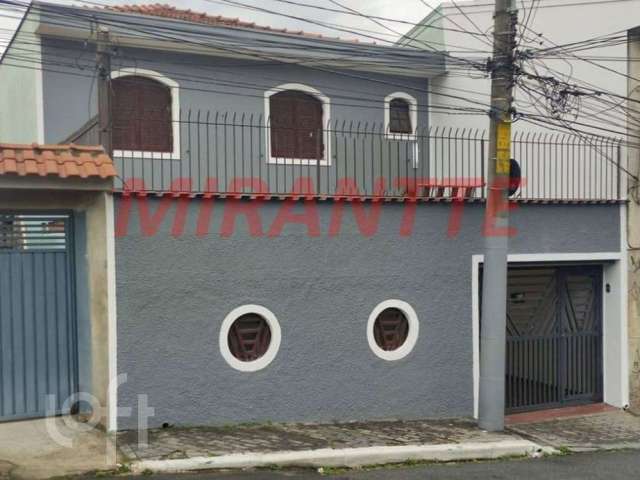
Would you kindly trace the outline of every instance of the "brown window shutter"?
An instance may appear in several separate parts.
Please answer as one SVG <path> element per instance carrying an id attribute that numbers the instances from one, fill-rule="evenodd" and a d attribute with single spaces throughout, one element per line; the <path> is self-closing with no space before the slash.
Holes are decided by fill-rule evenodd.
<path id="1" fill-rule="evenodd" d="M 137 93 L 135 79 L 137 77 L 122 77 L 112 81 L 112 126 L 113 148 L 123 150 L 138 150 L 138 129 L 137 120 L 138 116 L 137 109 Z"/>
<path id="2" fill-rule="evenodd" d="M 322 115 L 322 102 L 314 96 L 298 91 L 283 91 L 270 97 L 271 152 L 272 157 L 291 159 L 322 159 L 324 155 L 324 149 Z"/>
<path id="3" fill-rule="evenodd" d="M 296 158 L 296 142 L 295 105 L 294 100 L 287 94 L 290 92 L 283 92 L 272 96 L 270 99 L 270 115 L 271 137 L 271 155 L 280 158 Z"/>
<path id="4" fill-rule="evenodd" d="M 409 134 L 413 133 L 413 127 L 411 123 L 410 110 L 409 102 L 403 99 L 397 98 L 391 100 L 389 107 L 390 112 L 389 133 L 398 133 Z"/>
<path id="5" fill-rule="evenodd" d="M 173 141 L 171 93 L 170 88 L 155 80 L 138 76 L 126 76 L 113 80 L 112 85 L 113 90 L 112 101 L 113 143 L 114 149 L 157 152 L 173 152 Z"/>

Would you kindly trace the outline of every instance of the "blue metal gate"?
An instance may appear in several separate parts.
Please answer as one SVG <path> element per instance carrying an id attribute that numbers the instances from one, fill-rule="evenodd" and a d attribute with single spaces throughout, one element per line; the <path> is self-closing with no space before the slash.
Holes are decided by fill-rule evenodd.
<path id="1" fill-rule="evenodd" d="M 68 412 L 72 404 L 70 397 L 77 392 L 77 347 L 72 221 L 72 217 L 67 214 L 45 215 L 0 213 L 0 421 L 37 417 Z"/>

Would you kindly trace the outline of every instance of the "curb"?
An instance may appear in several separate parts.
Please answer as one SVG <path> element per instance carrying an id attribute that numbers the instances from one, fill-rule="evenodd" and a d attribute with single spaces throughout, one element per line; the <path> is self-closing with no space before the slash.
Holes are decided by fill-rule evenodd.
<path id="1" fill-rule="evenodd" d="M 539 445 L 527 440 L 505 440 L 494 442 L 430 445 L 384 446 L 338 449 L 326 449 L 295 451 L 285 451 L 269 453 L 253 453 L 231 454 L 212 457 L 196 457 L 185 459 L 159 460 L 144 460 L 132 462 L 131 468 L 134 473 L 150 472 L 161 473 L 174 473 L 197 470 L 238 469 L 269 467 L 357 467 L 398 463 L 409 461 L 428 461 L 443 462 L 469 460 L 487 460 L 510 456 L 538 455 L 544 450 Z"/>

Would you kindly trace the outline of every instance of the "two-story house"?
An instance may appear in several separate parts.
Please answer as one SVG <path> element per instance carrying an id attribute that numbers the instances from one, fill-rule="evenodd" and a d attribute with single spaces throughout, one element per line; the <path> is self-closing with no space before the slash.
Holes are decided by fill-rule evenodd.
<path id="1" fill-rule="evenodd" d="M 117 175 L 113 196 L 113 250 L 106 249 L 115 268 L 103 286 L 93 281 L 89 289 L 109 288 L 107 324 L 92 321 L 92 310 L 71 308 L 64 328 L 108 330 L 108 428 L 134 428 L 143 397 L 156 411 L 149 425 L 472 416 L 477 402 L 480 284 L 484 234 L 494 234 L 484 220 L 486 137 L 481 128 L 459 128 L 456 114 L 446 123 L 433 123 L 433 112 L 480 113 L 488 109 L 484 101 L 455 106 L 447 97 L 431 102 L 432 83 L 453 68 L 472 67 L 434 45 L 429 49 L 367 43 L 271 29 L 240 21 L 154 5 L 91 9 L 34 2 L 0 63 L 1 101 L 0 142 L 98 144 L 98 109 L 97 32 L 109 33 L 101 52 L 109 56 L 110 132 Z M 508 394 L 509 411 L 602 400 L 623 407 L 626 363 L 619 351 L 623 317 L 620 201 L 623 197 L 618 171 L 602 160 L 619 152 L 618 143 L 602 138 L 596 152 L 588 141 L 521 138 L 514 146 L 526 174 L 513 198 L 509 328 L 522 334 L 509 347 Z M 96 335 L 66 335 L 65 351 L 75 359 L 64 371 L 55 370 L 75 391 L 96 390 L 96 369 L 82 368 L 97 348 Z M 22 385 L 53 375 L 45 363 L 35 369 L 5 366 L 0 372 L 4 392 L 26 391 Z M 45 414 L 40 396 L 26 406 L 8 393 L 0 414 L 2 420 Z M 79 266 L 72 292 L 85 292 L 83 269 L 90 224 L 68 250 Z M 28 212 L 15 191 L 1 207 L 18 223 Z M 1 309 L 2 341 L 25 319 Z M 38 209 L 74 217 L 74 211 L 58 212 L 57 204 L 44 202 Z M 25 364 L 38 352 L 36 347 L 19 350 Z M 572 328 L 560 332 L 553 319 L 561 315 Z M 133 408 L 131 415 L 117 415 L 116 406 Z M 25 383 L 12 381 L 18 370 Z"/>

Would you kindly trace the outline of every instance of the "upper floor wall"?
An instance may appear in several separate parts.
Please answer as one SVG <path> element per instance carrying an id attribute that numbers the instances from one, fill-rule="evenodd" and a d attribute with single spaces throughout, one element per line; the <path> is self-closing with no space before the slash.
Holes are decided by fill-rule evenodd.
<path id="1" fill-rule="evenodd" d="M 0 142 L 11 143 L 44 143 L 44 132 L 42 116 L 42 84 L 41 55 L 38 36 L 35 32 L 38 24 L 38 13 L 32 13 L 30 6 L 12 41 L 14 47 L 10 53 L 8 49 L 3 53 L 0 63 Z M 27 16 L 33 20 L 27 21 Z"/>
<path id="2" fill-rule="evenodd" d="M 165 38 L 173 32 L 173 22 L 100 11 L 57 7 L 26 18 L 34 38 L 12 43 L 5 59 L 23 64 L 15 67 L 36 72 L 36 129 L 46 143 L 71 142 L 97 144 L 97 82 L 95 40 L 96 27 L 108 25 L 114 157 L 122 181 L 118 188 L 161 193 L 178 190 L 194 194 L 225 193 L 285 195 L 297 191 L 325 196 L 450 198 L 483 199 L 487 148 L 482 129 L 487 123 L 486 115 L 475 117 L 463 108 L 464 115 L 444 116 L 439 112 L 456 110 L 454 100 L 465 101 L 462 95 L 439 94 L 443 97 L 433 104 L 438 82 L 444 80 L 439 56 L 416 48 L 365 46 L 343 41 L 311 39 L 298 35 L 277 35 L 245 29 L 217 28 L 178 21 L 182 42 Z M 591 140 L 533 136 L 516 136 L 513 153 L 521 165 L 523 182 L 517 197 L 529 201 L 613 201 L 621 199 L 624 191 L 614 164 L 622 162 L 619 143 L 604 139 Z M 442 44 L 450 32 L 441 28 L 431 43 Z M 18 80 L 5 75 L 16 91 L 23 89 Z M 461 90 L 441 86 L 440 91 Z"/>
<path id="3" fill-rule="evenodd" d="M 113 53 L 111 78 L 113 117 L 114 159 L 121 177 L 119 189 L 159 193 L 179 191 L 200 194 L 267 195 L 285 196 L 293 193 L 337 196 L 446 198 L 459 197 L 475 200 L 484 198 L 488 145 L 481 128 L 468 129 L 429 124 L 429 80 L 415 78 L 321 70 L 307 67 L 123 47 Z M 530 201 L 615 201 L 624 197 L 624 181 L 615 165 L 624 163 L 619 143 L 604 139 L 592 140 L 554 136 L 531 136 L 521 133 L 514 135 L 513 154 L 521 166 L 523 183 L 515 198 Z M 97 144 L 97 90 L 94 76 L 95 52 L 91 45 L 71 40 L 44 37 L 41 50 L 44 64 L 56 67 L 42 71 L 45 138 L 48 143 L 76 141 Z"/>
<path id="4" fill-rule="evenodd" d="M 522 51 L 553 47 L 615 34 L 619 41 L 606 43 L 595 48 L 568 53 L 558 52 L 530 61 L 524 61 L 523 66 L 528 72 L 545 76 L 552 76 L 579 86 L 590 86 L 623 97 L 629 97 L 628 77 L 630 70 L 626 32 L 640 25 L 640 1 L 630 1 L 590 0 L 579 2 L 572 0 L 524 0 L 517 2 L 518 16 L 518 49 Z M 492 56 L 493 2 L 482 0 L 463 2 L 443 2 L 400 41 L 401 45 L 425 48 L 425 44 L 436 45 L 457 57 L 464 57 L 482 63 Z M 461 108 L 488 105 L 490 96 L 490 77 L 479 71 L 470 71 L 465 75 L 448 67 L 449 72 L 431 81 L 430 100 L 433 105 L 444 102 Z M 574 125 L 577 129 L 589 131 L 587 124 L 606 129 L 598 133 L 609 136 L 623 136 L 626 128 L 626 115 L 611 104 L 600 103 L 596 97 L 583 99 L 579 118 L 567 117 L 568 122 L 574 120 L 586 125 Z M 539 96 L 537 103 L 526 89 L 516 86 L 514 97 L 517 111 L 545 115 L 544 96 Z M 477 128 L 477 124 L 486 124 L 486 117 L 482 113 L 465 115 L 455 121 L 459 126 Z M 519 129 L 525 131 L 545 131 L 544 120 L 536 124 L 520 121 Z M 435 124 L 449 121 L 447 113 L 433 112 L 430 120 Z"/>
<path id="5" fill-rule="evenodd" d="M 380 132 L 380 139 L 373 147 L 381 159 L 378 173 L 371 167 L 366 176 L 369 184 L 384 171 L 392 178 L 415 175 L 415 167 L 427 151 L 418 147 L 415 134 L 428 128 L 428 79 L 317 68 L 271 62 L 262 62 L 133 48 L 119 48 L 112 58 L 111 84 L 114 158 L 123 177 L 143 183 L 148 190 L 165 191 L 180 178 L 204 186 L 211 175 L 227 186 L 238 177 L 260 176 L 269 191 L 291 191 L 303 168 L 312 183 L 336 183 L 334 179 L 364 169 L 363 151 L 337 132 L 364 130 Z M 57 67 L 43 71 L 43 107 L 45 142 L 52 143 L 75 140 L 69 136 L 87 126 L 94 134 L 97 109 L 97 87 L 93 76 L 95 53 L 92 46 L 69 40 L 42 38 L 42 62 Z M 86 143 L 99 143 L 95 136 Z"/>
<path id="6" fill-rule="evenodd" d="M 112 79 L 127 77 L 141 77 L 156 81 L 170 88 L 174 118 L 179 113 L 240 114 L 269 117 L 267 98 L 281 90 L 303 91 L 321 100 L 325 108 L 323 115 L 325 122 L 357 122 L 382 125 L 385 120 L 385 104 L 388 96 L 410 98 L 416 122 L 412 129 L 426 128 L 428 124 L 428 80 L 419 78 L 404 78 L 371 73 L 363 74 L 346 71 L 320 69 L 278 63 L 252 62 L 245 60 L 120 47 L 112 58 Z M 50 38 L 42 38 L 42 56 L 44 64 L 56 66 L 43 72 L 43 105 L 46 142 L 62 141 L 97 114 L 97 95 L 94 75 L 95 63 L 95 51 L 92 46 L 73 41 Z"/>

